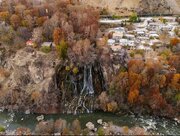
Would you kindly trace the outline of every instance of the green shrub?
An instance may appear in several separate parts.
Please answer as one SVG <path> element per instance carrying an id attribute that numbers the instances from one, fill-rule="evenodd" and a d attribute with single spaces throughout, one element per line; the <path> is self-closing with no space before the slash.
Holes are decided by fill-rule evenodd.
<path id="1" fill-rule="evenodd" d="M 169 50 L 166 50 L 162 51 L 159 55 L 166 59 L 168 59 L 170 57 L 171 51 Z"/>
<path id="2" fill-rule="evenodd" d="M 51 47 L 47 46 L 42 46 L 40 49 L 41 51 L 45 53 L 49 53 L 51 51 Z"/>
<path id="3" fill-rule="evenodd" d="M 176 101 L 180 101 L 180 93 L 179 93 L 175 95 L 175 99 Z"/>
<path id="4" fill-rule="evenodd" d="M 4 126 L 0 125 L 0 132 L 5 132 L 5 130 L 6 130 Z"/>
<path id="5" fill-rule="evenodd" d="M 130 58 L 131 56 L 133 58 L 135 55 L 134 51 L 133 53 L 132 51 L 130 54 Z"/>
<path id="6" fill-rule="evenodd" d="M 97 132 L 98 136 L 104 136 L 105 135 L 104 130 L 101 126 L 100 128 L 98 128 Z"/>
<path id="7" fill-rule="evenodd" d="M 65 59 L 67 58 L 67 51 L 68 47 L 67 43 L 63 40 L 62 39 L 59 45 L 57 45 L 56 49 L 58 54 L 60 58 L 64 60 Z"/>
<path id="8" fill-rule="evenodd" d="M 139 22 L 139 18 L 137 14 L 135 13 L 133 13 L 129 18 L 129 22 L 136 23 L 134 22 Z"/>
<path id="9" fill-rule="evenodd" d="M 79 72 L 79 69 L 76 67 L 73 68 L 73 73 L 76 74 Z"/>
<path id="10" fill-rule="evenodd" d="M 112 19 L 121 19 L 121 16 L 115 15 L 114 16 L 113 14 Z"/>
<path id="11" fill-rule="evenodd" d="M 70 66 L 66 66 L 65 69 L 66 71 L 70 71 L 71 70 Z"/>

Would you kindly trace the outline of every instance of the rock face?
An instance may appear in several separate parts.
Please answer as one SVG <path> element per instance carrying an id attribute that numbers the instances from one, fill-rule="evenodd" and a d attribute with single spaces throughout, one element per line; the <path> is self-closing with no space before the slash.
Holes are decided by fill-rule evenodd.
<path id="1" fill-rule="evenodd" d="M 32 113 L 33 112 L 46 113 L 54 113 L 58 112 L 59 107 L 58 104 L 58 92 L 56 88 L 54 80 L 55 80 L 55 69 L 53 65 L 53 55 L 47 55 L 43 53 L 33 50 L 35 49 L 29 48 L 26 48 L 19 50 L 15 55 L 8 58 L 7 58 L 5 66 L 1 69 L 1 73 L 8 72 L 9 72 L 9 75 L 6 74 L 5 78 L 1 78 L 0 82 L 1 86 L 1 93 L 0 98 L 1 96 L 0 104 L 6 108 L 9 109 L 19 110 L 24 111 L 30 109 Z"/>
<path id="2" fill-rule="evenodd" d="M 152 14 L 180 14 L 180 4 L 179 0 L 110 0 L 112 1 L 106 0 L 81 0 L 82 3 L 85 4 L 100 8 L 107 8 L 108 10 L 108 11 L 121 15 L 125 15 L 125 16 L 130 14 L 135 11 L 140 13 L 147 14 L 151 13 Z"/>
<path id="3" fill-rule="evenodd" d="M 73 73 L 74 67 L 67 62 L 59 62 L 61 61 L 55 57 L 53 50 L 50 54 L 46 54 L 29 47 L 19 50 L 16 52 L 7 54 L 9 51 L 5 49 L 3 50 L 6 54 L 0 53 L 0 59 L 1 57 L 0 66 L 0 107 L 4 107 L 5 109 L 19 111 L 27 113 L 43 113 L 47 114 L 54 113 L 71 113 L 75 112 L 78 105 L 77 112 L 84 112 L 86 108 L 90 108 L 92 112 L 94 108 L 94 101 L 101 93 L 103 91 L 107 90 L 107 84 L 109 78 L 107 70 L 109 66 L 102 66 L 97 62 L 93 65 L 92 70 L 91 76 L 92 80 L 92 87 L 95 92 L 92 96 L 91 94 L 86 97 L 80 97 L 81 91 L 83 88 L 84 74 L 87 76 L 84 72 L 85 68 L 83 67 L 78 67 L 78 73 Z M 115 70 L 119 70 L 119 64 L 125 64 L 127 55 L 125 51 L 121 51 L 119 56 L 112 57 L 112 66 L 117 65 Z M 81 99 L 83 99 L 83 105 L 85 105 L 85 109 L 79 105 Z M 104 76 L 107 75 L 107 77 Z"/>

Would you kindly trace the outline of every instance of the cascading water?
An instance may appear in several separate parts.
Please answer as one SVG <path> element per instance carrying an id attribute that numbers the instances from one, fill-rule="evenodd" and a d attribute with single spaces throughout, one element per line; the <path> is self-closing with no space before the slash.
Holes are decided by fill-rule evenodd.
<path id="1" fill-rule="evenodd" d="M 90 100 L 90 102 L 94 95 L 93 83 L 92 78 L 92 66 L 84 66 L 84 76 L 83 87 L 80 93 L 80 95 L 77 105 L 75 109 L 74 114 L 77 114 L 78 113 L 78 109 L 80 108 L 84 108 L 85 109 L 87 113 L 89 113 L 93 111 L 93 105 L 89 105 L 91 106 L 88 108 L 87 108 L 85 103 L 86 99 L 87 96 L 91 98 Z"/>
<path id="2" fill-rule="evenodd" d="M 102 69 L 100 68 L 98 64 L 94 65 L 86 65 L 82 67 L 79 67 L 79 71 L 76 75 L 71 71 L 66 71 L 66 66 L 60 66 L 56 72 L 56 81 L 58 85 L 57 85 L 60 91 L 60 98 L 61 108 L 59 109 L 63 109 L 62 113 L 69 113 L 73 114 L 84 113 L 92 113 L 94 109 L 94 101 L 97 95 L 101 93 L 101 91 L 105 90 L 105 81 L 103 75 Z"/>

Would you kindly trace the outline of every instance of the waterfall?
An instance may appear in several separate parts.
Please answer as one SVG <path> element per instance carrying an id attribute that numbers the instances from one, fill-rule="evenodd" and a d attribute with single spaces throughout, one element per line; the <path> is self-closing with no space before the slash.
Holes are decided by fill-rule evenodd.
<path id="1" fill-rule="evenodd" d="M 83 87 L 80 93 L 79 99 L 78 100 L 77 105 L 74 111 L 74 114 L 77 114 L 78 113 L 78 109 L 82 109 L 83 111 L 83 109 L 88 113 L 92 112 L 93 110 L 93 103 L 90 101 L 93 101 L 94 95 L 94 90 L 92 76 L 92 65 L 88 66 L 84 66 L 84 72 L 83 83 Z M 89 107 L 87 107 L 86 100 L 88 98 L 90 98 L 89 105 Z"/>
<path id="2" fill-rule="evenodd" d="M 72 113 L 76 114 L 81 113 L 92 113 L 94 109 L 94 102 L 96 98 L 95 91 L 96 89 L 96 95 L 100 94 L 101 91 L 105 91 L 107 86 L 106 87 L 106 82 L 104 78 L 102 67 L 99 63 L 95 63 L 92 65 L 85 65 L 81 67 L 77 67 L 79 68 L 79 72 L 75 74 L 73 73 L 72 69 L 67 71 L 66 66 L 70 64 L 63 65 L 59 65 L 56 67 L 55 82 L 55 88 L 57 89 L 59 96 L 59 101 L 60 111 L 64 113 L 68 113 L 72 114 Z"/>

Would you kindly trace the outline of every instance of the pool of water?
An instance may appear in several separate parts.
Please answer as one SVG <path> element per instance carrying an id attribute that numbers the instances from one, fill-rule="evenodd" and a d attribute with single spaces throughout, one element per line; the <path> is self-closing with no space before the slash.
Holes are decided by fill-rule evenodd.
<path id="1" fill-rule="evenodd" d="M 132 127 L 137 126 L 145 128 L 147 131 L 154 132 L 159 134 L 172 135 L 180 135 L 180 124 L 179 124 L 175 121 L 169 119 L 161 118 L 155 118 L 151 116 L 144 116 L 124 115 L 117 115 L 110 113 L 98 112 L 96 112 L 91 114 L 71 115 L 60 114 L 50 115 L 44 115 L 44 120 L 55 120 L 61 118 L 65 119 L 69 122 L 71 122 L 76 119 L 80 120 L 82 127 L 85 127 L 85 124 L 90 121 L 97 125 L 96 122 L 98 119 L 102 119 L 107 122 L 112 122 L 117 125 L 121 126 L 125 126 Z M 35 127 L 38 122 L 35 118 L 40 115 L 38 114 L 30 114 L 28 115 L 21 113 L 20 113 L 0 112 L 0 124 L 6 127 L 7 130 L 14 130 L 19 127 L 27 127 L 31 129 L 32 131 L 36 128 Z"/>

